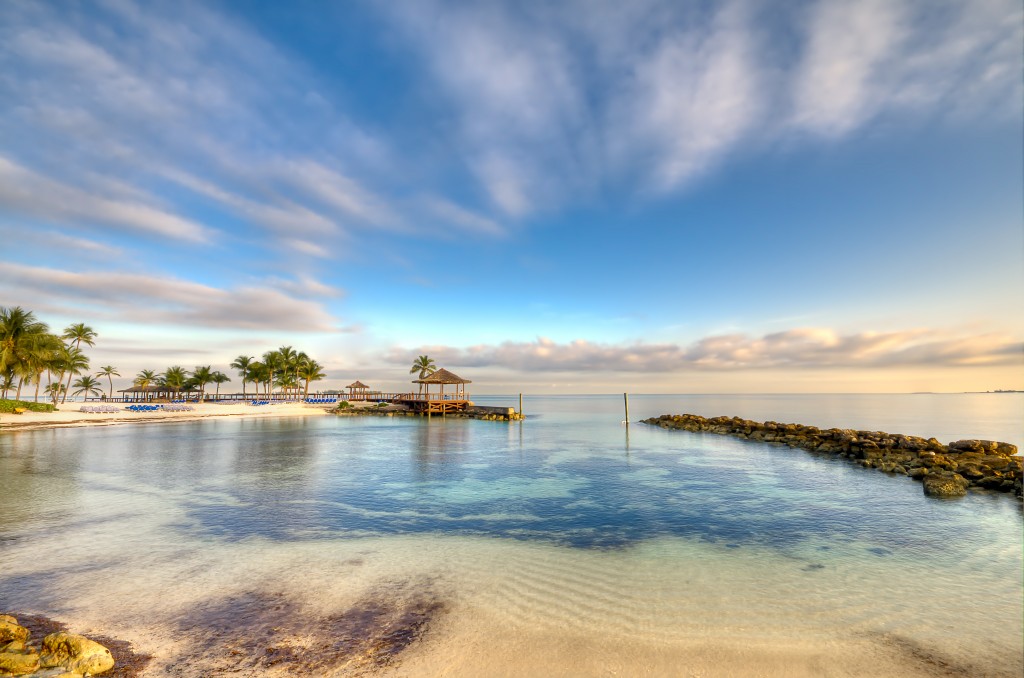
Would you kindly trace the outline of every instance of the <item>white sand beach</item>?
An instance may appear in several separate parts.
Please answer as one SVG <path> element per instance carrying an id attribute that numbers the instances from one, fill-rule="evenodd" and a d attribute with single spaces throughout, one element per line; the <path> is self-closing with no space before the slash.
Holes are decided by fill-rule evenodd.
<path id="1" fill-rule="evenodd" d="M 301 402 L 283 402 L 270 405 L 255 406 L 244 403 L 208 403 L 191 405 L 192 411 L 175 412 L 171 411 L 135 412 L 124 409 L 125 405 L 119 405 L 120 411 L 113 413 L 90 413 L 81 411 L 82 403 L 69 403 L 62 405 L 54 412 L 25 412 L 21 414 L 0 414 L 0 432 L 88 426 L 104 426 L 143 422 L 179 422 L 221 417 L 290 417 L 323 416 L 329 413 L 330 406 L 305 404 Z"/>

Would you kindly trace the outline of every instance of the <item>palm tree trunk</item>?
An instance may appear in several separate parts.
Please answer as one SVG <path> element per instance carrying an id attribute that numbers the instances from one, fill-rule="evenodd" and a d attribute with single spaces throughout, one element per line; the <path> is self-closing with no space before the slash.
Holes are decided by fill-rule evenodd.
<path id="1" fill-rule="evenodd" d="M 38 402 L 38 396 L 40 388 L 42 374 L 40 372 L 36 377 L 36 387 L 34 397 L 34 402 Z"/>
<path id="2" fill-rule="evenodd" d="M 20 397 L 23 381 L 24 383 L 24 377 L 23 377 L 19 379 L 17 390 L 16 399 L 20 401 Z"/>

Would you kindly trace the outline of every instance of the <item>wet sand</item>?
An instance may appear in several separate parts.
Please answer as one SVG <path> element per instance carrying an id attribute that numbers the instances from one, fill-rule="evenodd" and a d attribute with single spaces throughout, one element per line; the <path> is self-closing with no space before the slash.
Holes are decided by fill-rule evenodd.
<path id="1" fill-rule="evenodd" d="M 878 612 L 860 622 L 838 626 L 829 609 L 781 594 L 790 587 L 776 577 L 758 575 L 760 559 L 751 559 L 738 574 L 722 566 L 686 573 L 687 583 L 675 581 L 673 563 L 657 563 L 656 590 L 648 567 L 622 567 L 638 564 L 629 553 L 578 552 L 506 542 L 397 538 L 298 547 L 246 540 L 231 547 L 233 558 L 216 557 L 206 551 L 128 554 L 104 568 L 107 577 L 88 570 L 64 576 L 56 586 L 52 615 L 85 634 L 128 639 L 137 656 L 148 655 L 139 676 L 209 677 L 214 676 L 675 676 L 852 677 L 1019 676 L 1019 661 L 987 655 L 984 648 L 965 654 L 941 643 L 923 642 L 878 629 Z M 604 577 L 578 577 L 580 572 L 600 571 Z M 824 573 L 796 575 L 798 580 Z"/>
<path id="2" fill-rule="evenodd" d="M 329 413 L 330 406 L 290 402 L 270 405 L 254 406 L 243 403 L 222 404 L 218 403 L 192 404 L 193 410 L 186 412 L 133 412 L 122 409 L 126 405 L 117 405 L 121 410 L 115 413 L 91 413 L 81 412 L 82 403 L 67 404 L 60 406 L 56 412 L 26 412 L 22 414 L 0 414 L 0 431 L 22 431 L 55 428 L 105 426 L 144 422 L 149 423 L 194 421 L 212 418 L 237 417 L 290 417 L 323 416 Z"/>

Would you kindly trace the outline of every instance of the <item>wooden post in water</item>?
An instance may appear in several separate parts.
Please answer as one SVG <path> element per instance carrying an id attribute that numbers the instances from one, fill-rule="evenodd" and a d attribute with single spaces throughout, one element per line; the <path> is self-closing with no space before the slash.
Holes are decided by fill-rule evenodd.
<path id="1" fill-rule="evenodd" d="M 624 393 L 625 419 L 625 423 L 628 427 L 629 421 L 629 410 L 628 397 L 628 393 Z"/>
<path id="2" fill-rule="evenodd" d="M 519 393 L 519 414 L 522 415 L 523 407 L 522 403 L 523 403 L 522 393 Z"/>

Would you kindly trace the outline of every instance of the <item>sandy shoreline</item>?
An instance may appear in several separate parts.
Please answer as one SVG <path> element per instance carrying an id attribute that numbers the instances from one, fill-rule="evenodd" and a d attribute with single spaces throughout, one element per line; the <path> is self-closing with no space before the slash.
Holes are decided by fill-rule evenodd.
<path id="1" fill-rule="evenodd" d="M 53 412 L 26 412 L 22 414 L 0 414 L 0 432 L 9 432 L 55 428 L 105 426 L 135 423 L 184 422 L 215 418 L 238 417 L 292 417 L 323 416 L 329 414 L 329 406 L 290 402 L 259 406 L 254 406 L 244 403 L 215 403 L 193 404 L 193 410 L 186 412 L 167 412 L 161 411 L 136 413 L 123 409 L 115 413 L 89 413 L 80 411 L 83 403 L 65 404 Z"/>

